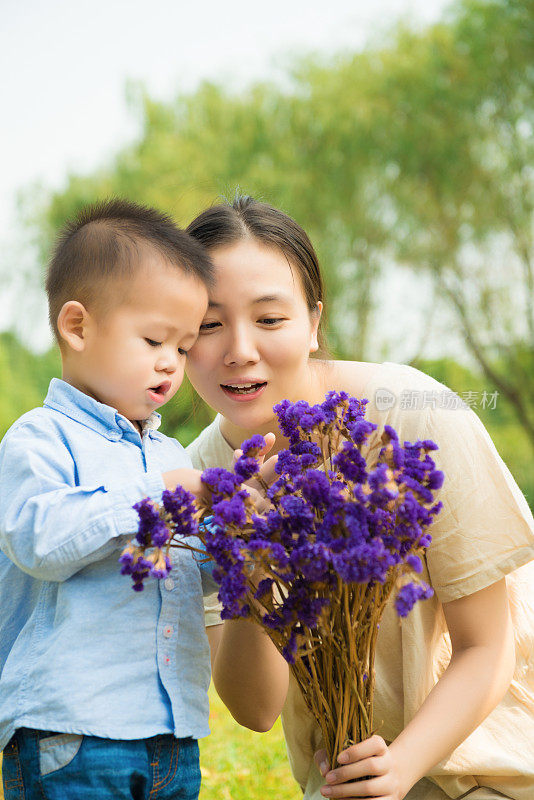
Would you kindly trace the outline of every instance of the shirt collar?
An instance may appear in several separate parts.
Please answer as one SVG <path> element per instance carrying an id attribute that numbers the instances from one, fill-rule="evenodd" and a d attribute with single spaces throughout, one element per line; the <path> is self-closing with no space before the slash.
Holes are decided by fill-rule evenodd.
<path id="1" fill-rule="evenodd" d="M 54 409 L 74 420 L 94 430 L 111 439 L 116 439 L 126 431 L 133 430 L 138 433 L 134 425 L 115 409 L 92 398 L 61 379 L 53 378 L 49 386 L 48 392 L 44 402 L 44 406 Z M 152 432 L 157 430 L 161 423 L 161 415 L 153 411 L 148 418 L 142 421 L 142 430 L 143 434 Z"/>

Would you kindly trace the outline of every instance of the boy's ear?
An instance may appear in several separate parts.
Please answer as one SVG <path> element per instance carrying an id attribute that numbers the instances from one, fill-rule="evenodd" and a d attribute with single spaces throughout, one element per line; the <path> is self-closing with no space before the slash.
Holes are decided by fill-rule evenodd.
<path id="1" fill-rule="evenodd" d="M 90 316 L 84 305 L 77 301 L 72 300 L 64 303 L 58 315 L 57 324 L 59 334 L 61 338 L 69 347 L 78 352 L 82 352 L 85 348 L 88 328 L 90 320 Z"/>
<path id="2" fill-rule="evenodd" d="M 319 349 L 318 338 L 318 334 L 319 324 L 323 308 L 323 303 L 320 301 L 318 301 L 315 308 L 311 313 L 311 331 L 310 346 L 309 353 L 315 352 Z"/>

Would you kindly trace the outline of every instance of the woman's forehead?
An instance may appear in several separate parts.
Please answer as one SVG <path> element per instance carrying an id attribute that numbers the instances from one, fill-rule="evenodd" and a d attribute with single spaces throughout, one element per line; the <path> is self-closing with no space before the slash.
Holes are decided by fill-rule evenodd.
<path id="1" fill-rule="evenodd" d="M 292 302 L 297 297 L 303 294 L 297 272 L 291 265 L 283 252 L 275 248 L 267 247 L 251 239 L 246 239 L 231 245 L 215 249 L 210 253 L 215 269 L 215 285 L 210 295 L 211 305 L 221 304 L 220 298 L 224 297 L 228 298 L 235 297 L 246 298 L 247 303 L 286 302 Z"/>

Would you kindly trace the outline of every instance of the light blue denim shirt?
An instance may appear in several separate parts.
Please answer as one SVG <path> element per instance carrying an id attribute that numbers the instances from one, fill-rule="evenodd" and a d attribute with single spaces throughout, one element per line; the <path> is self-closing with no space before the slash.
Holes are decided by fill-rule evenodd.
<path id="1" fill-rule="evenodd" d="M 209 650 L 204 627 L 201 574 L 197 563 L 189 551 L 172 549 L 173 569 L 167 580 L 147 580 L 143 593 L 133 592 L 129 576 L 120 576 L 118 560 L 121 549 L 137 530 L 137 515 L 131 506 L 145 496 L 159 501 L 164 487 L 161 472 L 192 465 L 180 443 L 155 431 L 160 415 L 152 415 L 140 436 L 132 424 L 115 410 L 92 399 L 61 380 L 53 379 L 43 407 L 24 414 L 6 434 L 0 448 L 0 750 L 19 726 L 119 739 L 143 738 L 163 733 L 199 738 L 208 735 Z"/>

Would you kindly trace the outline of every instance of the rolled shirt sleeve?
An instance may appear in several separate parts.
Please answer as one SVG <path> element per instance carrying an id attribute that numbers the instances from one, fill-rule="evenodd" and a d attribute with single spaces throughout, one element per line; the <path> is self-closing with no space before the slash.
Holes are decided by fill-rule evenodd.
<path id="1" fill-rule="evenodd" d="M 487 587 L 534 558 L 534 527 L 531 512 L 524 497 L 497 451 L 482 423 L 472 410 L 460 410 L 446 414 L 429 414 L 425 436 L 439 443 L 439 449 L 433 456 L 438 466 L 445 474 L 445 484 L 440 497 L 444 506 L 430 530 L 432 542 L 426 553 L 428 569 L 434 590 L 442 603 L 454 600 Z"/>

